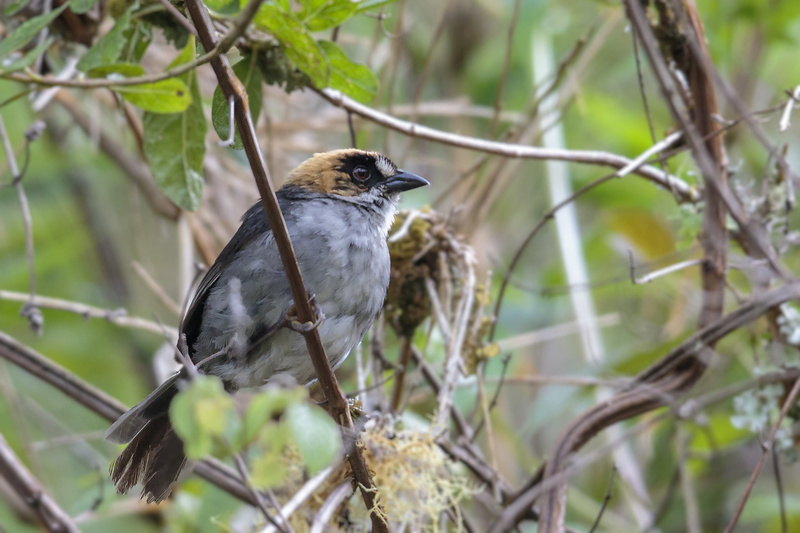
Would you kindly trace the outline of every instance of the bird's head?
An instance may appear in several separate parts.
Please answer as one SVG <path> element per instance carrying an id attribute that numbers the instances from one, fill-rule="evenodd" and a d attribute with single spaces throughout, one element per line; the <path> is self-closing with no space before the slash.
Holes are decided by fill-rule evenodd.
<path id="1" fill-rule="evenodd" d="M 296 188 L 306 192 L 340 197 L 344 200 L 361 203 L 372 203 L 381 204 L 388 200 L 394 203 L 401 192 L 428 185 L 428 181 L 421 177 L 401 170 L 390 160 L 382 154 L 354 149 L 345 149 L 316 154 L 292 171 L 284 187 Z"/>

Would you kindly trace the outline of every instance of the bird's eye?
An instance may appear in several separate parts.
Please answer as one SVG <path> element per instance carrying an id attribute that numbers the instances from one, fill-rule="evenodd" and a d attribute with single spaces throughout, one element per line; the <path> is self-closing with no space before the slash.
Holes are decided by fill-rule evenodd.
<path id="1" fill-rule="evenodd" d="M 366 167 L 362 166 L 358 166 L 352 171 L 352 176 L 356 179 L 360 181 L 366 181 L 370 176 L 370 171 Z"/>

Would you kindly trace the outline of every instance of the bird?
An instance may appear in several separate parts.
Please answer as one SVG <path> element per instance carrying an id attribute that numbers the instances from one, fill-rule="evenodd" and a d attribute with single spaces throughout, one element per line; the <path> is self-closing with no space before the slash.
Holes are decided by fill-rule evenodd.
<path id="1" fill-rule="evenodd" d="M 430 184 L 426 179 L 400 169 L 383 154 L 355 149 L 344 149 L 316 154 L 293 170 L 276 194 L 307 290 L 323 318 L 317 329 L 332 367 L 336 369 L 361 340 L 382 308 L 390 278 L 390 257 L 386 238 L 393 222 L 400 193 Z M 245 213 L 239 228 L 203 277 L 179 327 L 181 345 L 199 372 L 219 377 L 228 392 L 264 385 L 274 380 L 290 380 L 306 386 L 317 379 L 302 333 L 286 324 L 293 311 L 293 297 L 269 221 L 260 201 Z M 128 445 L 110 467 L 111 478 L 120 494 L 143 482 L 141 497 L 158 504 L 170 495 L 186 462 L 183 444 L 170 423 L 169 406 L 188 376 L 185 366 L 118 419 L 106 432 L 107 441 Z"/>

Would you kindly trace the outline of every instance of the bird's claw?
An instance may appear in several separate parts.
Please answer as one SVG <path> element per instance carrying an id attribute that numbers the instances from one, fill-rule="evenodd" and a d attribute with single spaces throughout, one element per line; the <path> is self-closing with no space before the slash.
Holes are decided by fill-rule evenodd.
<path id="1" fill-rule="evenodd" d="M 325 316 L 314 295 L 312 294 L 309 299 L 309 304 L 310 304 L 315 317 L 314 322 L 300 322 L 297 318 L 296 309 L 294 305 L 290 308 L 285 317 L 283 326 L 302 334 L 306 334 L 309 333 L 320 326 L 325 321 Z"/>

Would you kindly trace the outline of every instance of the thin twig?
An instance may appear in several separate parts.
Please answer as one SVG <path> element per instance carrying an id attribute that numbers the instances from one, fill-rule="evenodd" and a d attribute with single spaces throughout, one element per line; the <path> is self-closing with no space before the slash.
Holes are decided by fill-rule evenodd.
<path id="1" fill-rule="evenodd" d="M 60 79 L 53 77 L 42 77 L 34 75 L 10 74 L 0 74 L 0 78 L 22 83 L 50 87 L 66 87 L 84 89 L 113 88 L 154 83 L 179 76 L 193 70 L 202 65 L 206 64 L 224 52 L 220 50 L 215 49 L 192 61 L 157 74 L 115 79 L 100 78 L 80 79 Z"/>
<path id="2" fill-rule="evenodd" d="M 128 410 L 127 406 L 87 383 L 45 357 L 0 331 L 0 357 L 9 361 L 60 391 L 77 402 L 110 422 L 114 422 Z M 246 503 L 256 505 L 249 492 L 234 471 L 217 460 L 209 459 L 199 462 L 193 472 Z"/>
<path id="3" fill-rule="evenodd" d="M 615 174 L 609 174 L 598 179 L 584 186 L 577 190 L 570 196 L 552 207 L 544 214 L 540 220 L 523 241 L 515 253 L 501 284 L 493 313 L 495 318 L 490 331 L 489 338 L 490 342 L 494 340 L 496 332 L 497 321 L 507 288 L 514 270 L 521 259 L 526 248 L 548 221 L 554 218 L 556 212 L 582 195 L 600 185 L 616 178 Z"/>
<path id="4" fill-rule="evenodd" d="M 502 99 L 505 85 L 508 76 L 514 40 L 515 31 L 519 21 L 519 13 L 521 0 L 515 0 L 512 10 L 506 42 L 506 46 L 500 75 L 498 79 L 494 105 L 494 110 L 488 130 L 488 137 L 493 139 L 496 129 L 502 109 Z"/>
<path id="5" fill-rule="evenodd" d="M 791 114 L 794 107 L 800 100 L 800 85 L 798 85 L 791 94 L 790 93 L 780 120 L 779 123 L 779 132 L 784 133 L 789 129 L 790 125 Z"/>
<path id="6" fill-rule="evenodd" d="M 121 308 L 115 310 L 100 308 L 77 302 L 43 296 L 35 295 L 33 301 L 37 307 L 74 313 L 87 319 L 92 318 L 102 319 L 118 326 L 147 331 L 162 336 L 166 332 L 177 341 L 177 329 L 168 327 L 156 322 L 137 317 L 128 316 L 126 310 Z M 29 295 L 17 292 L 0 290 L 0 300 L 23 302 L 29 300 Z"/>
<path id="7" fill-rule="evenodd" d="M 781 521 L 781 533 L 788 533 L 788 528 L 786 512 L 785 497 L 781 471 L 779 454 L 775 447 L 774 441 L 772 444 L 772 459 L 773 471 L 775 478 L 776 488 L 778 495 L 779 509 Z"/>
<path id="8" fill-rule="evenodd" d="M 175 314 L 179 316 L 181 315 L 181 307 L 151 275 L 139 262 L 134 260 L 131 264 L 135 272 L 157 299 L 166 307 Z"/>
<path id="9" fill-rule="evenodd" d="M 159 0 L 160 3 L 173 18 L 177 22 L 188 31 L 188 32 L 196 37 L 197 35 L 196 31 L 194 27 L 178 9 L 168 0 Z"/>
<path id="10" fill-rule="evenodd" d="M 689 467 L 688 449 L 691 439 L 691 435 L 685 429 L 685 424 L 679 424 L 676 436 L 677 460 L 680 478 L 680 484 L 683 495 L 684 506 L 685 510 L 686 530 L 687 533 L 701 533 L 702 529 L 700 511 L 696 491 L 691 477 L 691 473 Z"/>
<path id="11" fill-rule="evenodd" d="M 35 253 L 33 235 L 33 223 L 29 205 L 22 181 L 24 171 L 20 172 L 10 140 L 1 115 L 0 116 L 0 137 L 8 162 L 12 177 L 12 183 L 16 188 L 23 221 L 25 240 L 26 256 L 29 272 L 29 299 L 23 306 L 20 314 L 28 319 L 30 326 L 37 335 L 41 335 L 43 331 L 43 318 L 40 311 L 33 302 L 36 291 Z M 31 141 L 26 138 L 26 150 Z"/>
<path id="12" fill-rule="evenodd" d="M 132 155 L 128 149 L 115 141 L 106 129 L 100 129 L 96 140 L 99 148 L 105 154 L 126 174 L 142 193 L 154 212 L 170 220 L 177 220 L 181 210 L 167 198 L 156 183 L 146 163 L 142 160 Z M 81 109 L 81 105 L 69 91 L 62 90 L 57 92 L 54 98 L 68 113 L 72 119 L 89 138 L 94 138 L 95 125 L 97 121 L 93 121 L 91 117 Z"/>
<path id="13" fill-rule="evenodd" d="M 575 462 L 565 465 L 568 459 L 602 429 L 618 421 L 630 418 L 664 405 L 673 397 L 674 392 L 682 390 L 697 379 L 697 374 L 673 374 L 673 370 L 689 358 L 695 357 L 731 332 L 761 316 L 769 310 L 782 303 L 800 298 L 800 281 L 766 291 L 738 309 L 726 315 L 692 335 L 637 377 L 637 384 L 609 400 L 590 409 L 562 432 L 563 444 L 554 448 L 553 457 L 548 461 L 563 466 L 541 482 L 533 483 L 506 505 L 491 530 L 492 533 L 506 532 L 526 515 L 527 511 L 541 494 L 555 490 L 569 479 L 562 474 L 574 470 Z M 699 405 L 707 405 L 697 401 L 678 407 L 678 412 L 690 414 Z M 550 519 L 559 520 L 556 515 L 550 513 Z M 542 504 L 542 518 L 546 508 Z"/>
<path id="14" fill-rule="evenodd" d="M 298 490 L 294 493 L 292 497 L 280 510 L 280 516 L 287 523 L 292 514 L 298 510 L 308 499 L 330 476 L 334 470 L 334 466 L 329 466 L 310 479 Z M 260 531 L 262 533 L 275 533 L 275 527 L 270 524 Z M 351 483 L 345 482 L 344 485 L 351 486 Z"/>
<path id="15" fill-rule="evenodd" d="M 634 260 L 633 251 L 629 249 L 628 251 L 629 257 L 629 269 L 631 282 L 635 285 L 646 284 L 651 282 L 660 277 L 691 267 L 701 265 L 704 263 L 704 259 L 696 259 L 680 262 L 652 272 L 642 277 L 636 277 L 635 272 L 636 267 Z"/>
<path id="16" fill-rule="evenodd" d="M 546 160 L 551 159 L 579 163 L 606 166 L 621 169 L 631 163 L 630 159 L 618 155 L 600 151 L 570 150 L 564 149 L 547 149 L 533 146 L 492 141 L 446 132 L 397 118 L 359 103 L 333 89 L 316 90 L 321 96 L 337 107 L 341 107 L 373 122 L 407 135 L 462 148 L 512 158 Z M 698 191 L 679 178 L 671 175 L 665 178 L 663 170 L 647 165 L 642 165 L 634 173 L 654 183 L 667 188 L 673 187 L 684 201 L 695 201 L 699 199 Z"/>
<path id="17" fill-rule="evenodd" d="M 588 533 L 593 533 L 598 527 L 609 502 L 612 497 L 615 478 L 617 473 L 617 466 L 613 464 L 611 473 L 607 490 L 602 503 L 601 507 L 595 520 L 593 524 Z"/>
<path id="18" fill-rule="evenodd" d="M 262 494 L 253 487 L 245 462 L 240 453 L 233 456 L 234 463 L 241 477 L 243 482 L 249 491 L 258 508 L 269 523 L 281 533 L 286 533 L 288 529 L 284 529 L 269 512 L 267 508 Z M 282 518 L 285 525 L 291 529 L 287 520 Z"/>
<path id="19" fill-rule="evenodd" d="M 321 507 L 318 513 L 315 517 L 311 528 L 310 533 L 321 533 L 325 531 L 325 527 L 335 511 L 341 504 L 352 492 L 352 488 L 350 482 L 343 482 L 333 490 Z"/>

